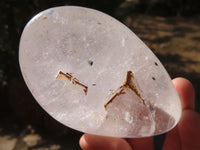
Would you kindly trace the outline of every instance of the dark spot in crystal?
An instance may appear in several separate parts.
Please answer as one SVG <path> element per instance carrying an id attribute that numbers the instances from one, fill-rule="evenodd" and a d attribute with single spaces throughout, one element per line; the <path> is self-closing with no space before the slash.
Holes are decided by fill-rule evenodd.
<path id="1" fill-rule="evenodd" d="M 156 80 L 155 77 L 152 77 L 153 80 Z"/>
<path id="2" fill-rule="evenodd" d="M 88 63 L 91 67 L 93 65 L 93 61 L 92 60 L 88 60 Z"/>
<path id="3" fill-rule="evenodd" d="M 154 109 L 152 105 L 153 104 L 149 104 L 149 107 L 152 112 Z"/>
<path id="4" fill-rule="evenodd" d="M 158 66 L 157 62 L 154 62 L 155 65 Z"/>

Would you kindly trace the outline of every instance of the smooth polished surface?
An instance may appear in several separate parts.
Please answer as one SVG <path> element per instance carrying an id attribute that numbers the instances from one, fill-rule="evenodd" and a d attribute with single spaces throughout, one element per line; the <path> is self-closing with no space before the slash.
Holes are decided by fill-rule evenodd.
<path id="1" fill-rule="evenodd" d="M 98 11 L 86 8 L 71 6 L 66 6 L 48 9 L 35 16 L 26 26 L 21 37 L 19 55 L 21 71 L 28 87 L 35 98 L 44 109 L 53 117 L 65 125 L 77 130 L 93 134 L 118 137 L 140 137 L 151 136 L 163 133 L 171 129 L 176 125 L 180 118 L 181 112 L 181 106 L 179 98 L 168 74 L 160 62 L 147 46 L 130 30 L 124 25 L 113 18 L 105 14 Z"/>

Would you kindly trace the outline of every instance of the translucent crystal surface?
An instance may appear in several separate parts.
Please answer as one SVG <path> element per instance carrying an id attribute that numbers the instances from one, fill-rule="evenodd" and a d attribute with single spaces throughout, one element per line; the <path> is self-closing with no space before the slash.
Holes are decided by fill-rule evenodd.
<path id="1" fill-rule="evenodd" d="M 168 74 L 160 62 L 147 46 L 130 30 L 125 26 L 113 18 L 105 14 L 95 10 L 79 7 L 69 6 L 52 8 L 44 11 L 35 16 L 26 26 L 21 37 L 19 55 L 21 71 L 28 87 L 35 98 L 46 111 L 57 120 L 67 126 L 80 131 L 99 135 L 121 137 L 140 137 L 151 136 L 163 133 L 173 128 L 179 120 L 181 113 L 181 105 L 177 94 Z"/>

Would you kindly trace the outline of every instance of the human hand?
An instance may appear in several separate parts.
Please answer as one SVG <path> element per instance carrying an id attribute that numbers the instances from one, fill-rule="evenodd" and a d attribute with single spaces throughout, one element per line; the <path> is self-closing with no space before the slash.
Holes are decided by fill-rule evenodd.
<path id="1" fill-rule="evenodd" d="M 181 100 L 182 108 L 182 115 L 180 120 L 177 126 L 166 134 L 166 138 L 163 146 L 163 150 L 200 150 L 200 114 L 194 111 L 195 99 L 194 89 L 191 83 L 187 80 L 183 78 L 177 78 L 173 80 L 173 83 L 178 93 Z M 153 150 L 154 148 L 153 141 L 153 137 L 143 138 L 137 138 L 127 139 L 108 137 L 99 136 L 95 135 L 85 134 L 81 137 L 80 142 L 80 146 L 85 150 L 140 150 Z"/>

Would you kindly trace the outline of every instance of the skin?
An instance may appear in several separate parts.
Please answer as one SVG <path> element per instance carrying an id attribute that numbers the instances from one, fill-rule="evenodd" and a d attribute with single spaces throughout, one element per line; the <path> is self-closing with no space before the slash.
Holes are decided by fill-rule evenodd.
<path id="1" fill-rule="evenodd" d="M 182 115 L 180 120 L 177 126 L 166 134 L 166 137 L 162 150 L 200 150 L 200 114 L 194 111 L 195 101 L 195 94 L 194 89 L 191 83 L 187 80 L 183 78 L 176 78 L 172 81 L 178 93 L 181 100 L 182 108 Z M 153 141 L 153 137 L 143 138 L 134 138 L 126 140 L 127 139 L 118 138 L 106 137 L 87 134 L 84 134 L 80 139 L 80 145 L 82 149 L 87 150 L 153 150 L 154 148 Z"/>

